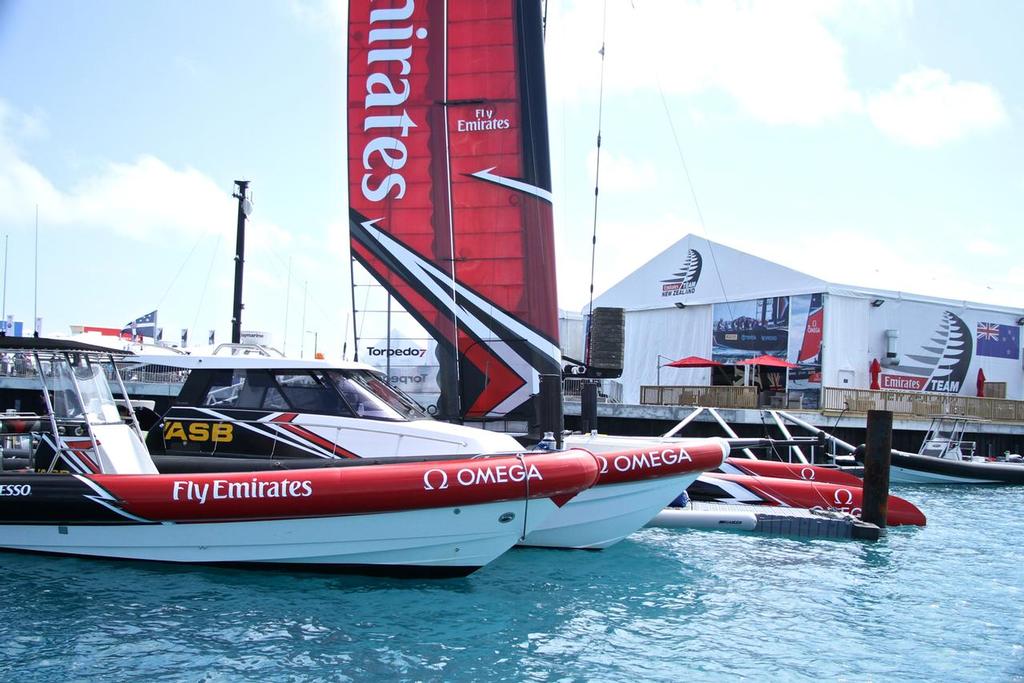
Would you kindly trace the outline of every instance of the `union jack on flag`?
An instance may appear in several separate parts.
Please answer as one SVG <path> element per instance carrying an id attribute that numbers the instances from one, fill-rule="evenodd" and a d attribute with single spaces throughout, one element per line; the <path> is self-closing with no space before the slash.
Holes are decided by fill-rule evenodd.
<path id="1" fill-rule="evenodd" d="M 990 323 L 978 323 L 977 330 L 977 336 L 979 340 L 994 341 L 999 341 L 999 325 Z"/>
<path id="2" fill-rule="evenodd" d="M 1018 360 L 1020 356 L 1020 326 L 983 322 L 979 322 L 976 327 L 977 337 L 977 355 L 998 358 Z"/>

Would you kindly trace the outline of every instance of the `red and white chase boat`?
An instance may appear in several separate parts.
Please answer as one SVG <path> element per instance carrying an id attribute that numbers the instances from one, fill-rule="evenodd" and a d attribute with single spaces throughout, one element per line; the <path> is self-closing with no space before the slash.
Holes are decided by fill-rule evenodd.
<path id="1" fill-rule="evenodd" d="M 110 350 L 74 342 L 42 339 L 1 338 L 0 351 L 11 373 L 40 384 L 38 392 L 25 392 L 20 407 L 35 403 L 41 410 L 0 414 L 5 455 L 0 473 L 0 549 L 99 557 L 201 563 L 251 563 L 349 569 L 374 574 L 465 575 L 495 559 L 584 489 L 593 485 L 599 474 L 599 460 L 585 451 L 518 453 L 470 459 L 430 458 L 347 461 L 340 467 L 228 473 L 158 474 L 128 404 L 132 427 L 122 421 L 103 370 L 107 370 L 125 390 Z"/>

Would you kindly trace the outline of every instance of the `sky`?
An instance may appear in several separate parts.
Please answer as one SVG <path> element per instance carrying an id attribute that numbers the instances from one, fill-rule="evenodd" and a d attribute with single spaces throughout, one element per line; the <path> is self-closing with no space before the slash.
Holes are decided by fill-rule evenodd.
<path id="1" fill-rule="evenodd" d="M 1020 26 L 1024 25 L 1024 3 L 1009 1 L 818 0 L 811 2 L 685 2 L 681 0 L 547 0 L 546 54 L 559 298 L 561 307 L 580 311 L 590 300 L 591 239 L 596 227 L 594 293 L 602 292 L 690 232 L 831 281 L 1018 307 L 1024 306 L 1024 150 Z M 250 180 L 254 203 L 246 239 L 243 328 L 267 331 L 275 345 L 291 353 L 340 355 L 352 325 L 349 285 L 345 127 L 345 2 L 314 0 L 266 2 L 0 0 L 0 233 L 8 240 L 3 311 L 25 321 L 41 315 L 45 333 L 66 333 L 73 322 L 117 327 L 154 309 L 169 342 L 188 327 L 191 340 L 230 337 L 235 219 L 234 179 Z M 601 134 L 599 201 L 594 202 L 598 120 Z"/>

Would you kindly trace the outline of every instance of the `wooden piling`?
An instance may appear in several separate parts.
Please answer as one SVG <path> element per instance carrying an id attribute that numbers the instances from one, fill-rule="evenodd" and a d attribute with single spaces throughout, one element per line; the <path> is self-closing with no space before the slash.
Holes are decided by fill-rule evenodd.
<path id="1" fill-rule="evenodd" d="M 540 435 L 550 431 L 556 439 L 557 448 L 562 448 L 563 439 L 562 433 L 564 424 L 564 417 L 562 399 L 562 378 L 560 374 L 540 374 L 540 393 L 538 402 L 540 406 Z"/>
<path id="2" fill-rule="evenodd" d="M 589 433 L 593 430 L 598 429 L 597 422 L 597 410 L 598 382 L 595 380 L 584 380 L 581 393 L 581 425 L 583 433 Z"/>
<path id="3" fill-rule="evenodd" d="M 864 482 L 861 520 L 886 528 L 887 519 L 892 441 L 892 411 L 869 410 L 867 415 L 865 452 L 864 459 Z"/>

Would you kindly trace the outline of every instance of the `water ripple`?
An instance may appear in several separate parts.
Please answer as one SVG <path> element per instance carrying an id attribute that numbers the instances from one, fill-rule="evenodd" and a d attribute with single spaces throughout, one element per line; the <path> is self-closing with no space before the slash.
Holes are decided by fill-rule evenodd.
<path id="1" fill-rule="evenodd" d="M 811 541 L 738 534 L 644 530 L 600 554 L 519 549 L 465 580 L 405 581 L 297 573 L 190 568 L 5 554 L 0 594 L 0 679 L 34 681 L 131 679 L 221 681 L 258 678 L 277 681 L 448 680 L 540 681 L 591 680 L 699 681 L 744 678 L 783 680 L 1024 680 L 1024 573 L 1020 558 L 1024 489 L 915 487 L 900 491 L 928 513 L 929 525 L 922 529 L 894 529 L 879 543 Z"/>

